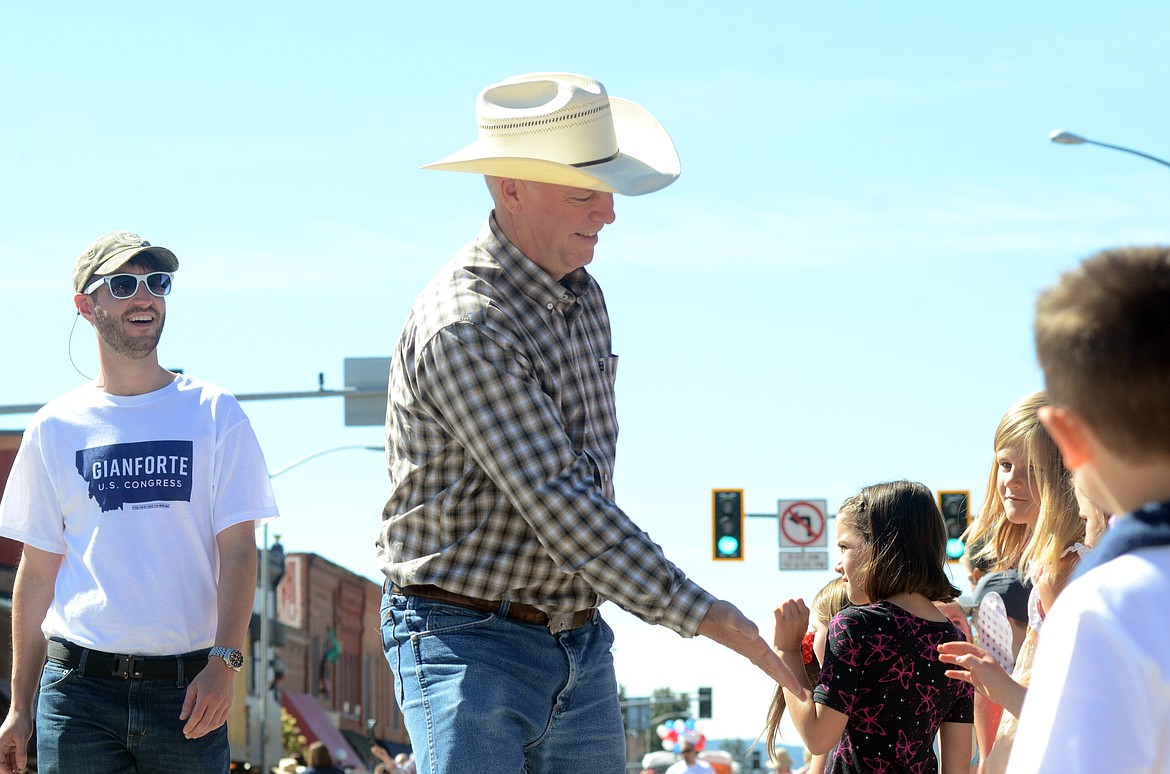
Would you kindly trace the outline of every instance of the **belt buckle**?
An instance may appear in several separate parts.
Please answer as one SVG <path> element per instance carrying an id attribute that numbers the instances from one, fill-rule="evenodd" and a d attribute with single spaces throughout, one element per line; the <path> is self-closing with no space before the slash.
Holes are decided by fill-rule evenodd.
<path id="1" fill-rule="evenodd" d="M 136 666 L 136 658 L 132 655 L 114 655 L 114 667 L 111 673 L 113 677 L 124 679 L 137 678 L 141 678 L 141 673 Z"/>
<path id="2" fill-rule="evenodd" d="M 547 627 L 551 634 L 558 634 L 574 628 L 573 621 L 576 613 L 560 613 L 556 614 L 549 614 Z"/>

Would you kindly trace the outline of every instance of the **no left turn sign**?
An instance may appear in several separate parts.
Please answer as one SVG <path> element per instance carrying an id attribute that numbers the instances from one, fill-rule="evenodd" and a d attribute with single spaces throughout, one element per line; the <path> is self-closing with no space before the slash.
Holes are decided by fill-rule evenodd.
<path id="1" fill-rule="evenodd" d="M 827 501 L 822 499 L 810 500 L 780 500 L 778 506 L 780 533 L 780 548 L 791 548 L 827 547 L 826 522 Z"/>

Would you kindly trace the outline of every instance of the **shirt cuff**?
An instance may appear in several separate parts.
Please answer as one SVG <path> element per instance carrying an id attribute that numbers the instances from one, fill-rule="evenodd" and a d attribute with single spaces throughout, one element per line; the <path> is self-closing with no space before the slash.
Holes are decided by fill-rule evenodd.
<path id="1" fill-rule="evenodd" d="M 717 601 L 716 597 L 687 578 L 666 605 L 659 623 L 675 631 L 682 636 L 688 638 L 696 636 L 701 622 L 712 605 Z"/>

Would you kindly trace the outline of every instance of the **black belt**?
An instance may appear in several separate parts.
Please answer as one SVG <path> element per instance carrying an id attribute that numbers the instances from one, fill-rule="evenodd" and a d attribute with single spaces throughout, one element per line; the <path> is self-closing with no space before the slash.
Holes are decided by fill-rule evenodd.
<path id="1" fill-rule="evenodd" d="M 48 659 L 67 668 L 76 669 L 84 676 L 91 677 L 127 679 L 133 678 L 150 679 L 178 679 L 181 668 L 184 679 L 194 678 L 207 664 L 209 649 L 175 655 L 147 656 L 124 654 L 113 654 L 86 648 L 64 640 L 53 639 L 48 642 Z"/>
<path id="2" fill-rule="evenodd" d="M 591 621 L 596 608 L 592 608 L 567 614 L 556 614 L 550 615 L 535 607 L 526 604 L 511 602 L 508 606 L 505 618 L 545 626 L 554 634 L 578 628 Z M 409 585 L 400 587 L 394 586 L 395 593 L 448 603 L 497 614 L 503 604 L 498 601 L 484 600 L 450 592 L 433 585 Z"/>

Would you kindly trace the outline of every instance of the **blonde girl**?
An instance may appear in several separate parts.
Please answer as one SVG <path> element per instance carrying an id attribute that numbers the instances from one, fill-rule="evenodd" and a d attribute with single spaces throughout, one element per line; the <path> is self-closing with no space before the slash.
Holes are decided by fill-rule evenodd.
<path id="1" fill-rule="evenodd" d="M 838 576 L 821 588 L 814 597 L 811 608 L 812 624 L 802 640 L 801 649 L 805 673 L 809 684 L 816 684 L 824 657 L 829 625 L 835 615 L 850 604 L 848 593 L 842 577 Z M 770 760 L 775 767 L 779 765 L 778 753 L 784 751 L 778 744 L 780 737 L 780 726 L 785 707 L 784 691 L 777 685 L 769 710 L 764 737 Z M 825 756 L 809 754 L 806 758 L 807 765 L 803 774 L 824 774 Z"/>
<path id="2" fill-rule="evenodd" d="M 976 703 L 976 736 L 979 749 L 980 774 L 999 774 L 1005 770 L 1031 671 L 1037 633 L 1045 615 L 1084 551 L 1085 522 L 1080 516 L 1073 477 L 1063 464 L 1059 451 L 1038 419 L 1038 409 L 1049 404 L 1046 392 L 1037 391 L 1020 400 L 1003 416 L 995 436 L 995 462 L 980 515 L 968 532 L 969 540 L 987 539 L 994 552 L 994 566 L 998 569 L 1016 569 L 1032 587 L 1029 599 L 1029 628 L 1011 676 L 982 647 L 967 643 L 950 643 L 939 647 L 942 661 L 963 668 L 947 671 L 948 676 L 973 684 L 981 697 Z"/>
<path id="3" fill-rule="evenodd" d="M 979 553 L 973 560 L 987 560 L 995 571 L 1018 569 L 1039 516 L 1040 495 L 1035 476 L 1036 469 L 1043 466 L 1039 458 L 1049 458 L 1049 448 L 1055 449 L 1039 421 L 1037 412 L 1040 407 L 1049 405 L 1046 392 L 1038 391 L 1019 400 L 1003 415 L 996 429 L 993 442 L 994 459 L 979 514 L 963 536 L 965 543 Z M 1056 464 L 1063 467 L 1057 451 Z"/>

